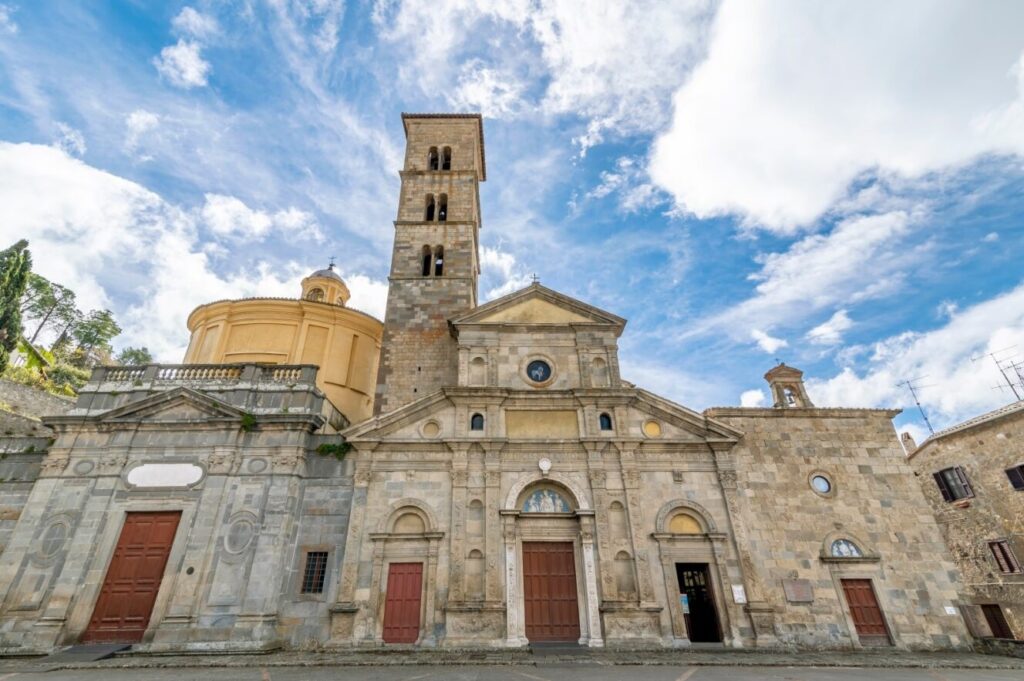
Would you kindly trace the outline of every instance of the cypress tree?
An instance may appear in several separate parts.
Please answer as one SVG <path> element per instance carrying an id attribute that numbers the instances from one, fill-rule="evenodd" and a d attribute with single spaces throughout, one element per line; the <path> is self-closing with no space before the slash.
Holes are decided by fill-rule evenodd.
<path id="1" fill-rule="evenodd" d="M 23 239 L 7 249 L 0 251 L 0 371 L 6 369 L 11 351 L 16 348 L 23 331 L 20 308 L 31 267 L 31 256 L 28 250 L 28 242 Z"/>

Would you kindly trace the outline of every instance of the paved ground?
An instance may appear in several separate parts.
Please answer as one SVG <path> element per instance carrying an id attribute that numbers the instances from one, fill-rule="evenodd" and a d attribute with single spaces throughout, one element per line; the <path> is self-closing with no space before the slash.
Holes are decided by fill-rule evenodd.
<path id="1" fill-rule="evenodd" d="M 0 681 L 188 681 L 192 679 L 215 679 L 222 681 L 514 681 L 754 681 L 1024 681 L 1024 659 L 968 653 L 910 653 L 891 650 L 776 652 L 713 649 L 626 651 L 563 649 L 462 651 L 452 650 L 362 650 L 311 652 L 280 652 L 258 655 L 125 655 L 90 663 L 55 664 L 44 658 L 0 658 Z"/>
<path id="2" fill-rule="evenodd" d="M 495 667 L 491 666 L 453 667 L 423 666 L 355 667 L 293 667 L 173 669 L 66 670 L 46 672 L 19 672 L 0 674 L 0 681 L 189 681 L 193 679 L 215 679 L 219 681 L 616 681 L 957 681 L 1020 681 L 1024 676 L 1021 670 L 833 668 L 801 667 L 653 666 L 557 665 L 539 665 L 530 667 L 516 666 Z"/>

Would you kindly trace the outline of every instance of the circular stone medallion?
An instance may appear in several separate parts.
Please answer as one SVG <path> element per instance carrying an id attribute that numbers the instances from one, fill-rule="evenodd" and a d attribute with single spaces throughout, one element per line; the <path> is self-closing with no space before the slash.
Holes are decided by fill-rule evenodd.
<path id="1" fill-rule="evenodd" d="M 531 381 L 539 384 L 544 383 L 551 378 L 552 371 L 550 365 L 545 361 L 540 359 L 529 362 L 526 369 L 526 374 Z"/>

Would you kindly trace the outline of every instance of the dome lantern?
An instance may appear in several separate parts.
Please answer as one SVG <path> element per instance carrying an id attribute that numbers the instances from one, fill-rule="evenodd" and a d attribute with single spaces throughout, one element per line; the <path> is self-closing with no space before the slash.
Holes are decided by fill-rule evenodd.
<path id="1" fill-rule="evenodd" d="M 335 270 L 333 258 L 326 269 L 317 270 L 302 280 L 302 299 L 317 302 L 332 304 L 344 307 L 351 296 L 348 288 L 341 277 Z"/>

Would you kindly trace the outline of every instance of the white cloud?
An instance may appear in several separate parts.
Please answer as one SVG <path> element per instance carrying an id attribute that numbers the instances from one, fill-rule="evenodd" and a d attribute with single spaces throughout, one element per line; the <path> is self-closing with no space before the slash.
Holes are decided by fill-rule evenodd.
<path id="1" fill-rule="evenodd" d="M 531 278 L 513 255 L 498 248 L 483 246 L 480 251 L 481 269 L 485 291 L 482 297 L 483 301 L 492 300 L 516 291 L 530 284 Z"/>
<path id="2" fill-rule="evenodd" d="M 770 354 L 783 347 L 788 347 L 788 342 L 783 339 L 773 337 L 761 330 L 754 328 L 751 332 L 751 337 L 763 351 Z"/>
<path id="3" fill-rule="evenodd" d="M 133 155 L 137 151 L 144 135 L 158 127 L 159 123 L 159 116 L 151 112 L 141 109 L 137 109 L 126 116 L 125 121 L 127 130 L 124 145 L 127 152 Z"/>
<path id="4" fill-rule="evenodd" d="M 851 328 L 853 323 L 849 317 L 846 310 L 838 310 L 831 318 L 819 325 L 811 329 L 806 335 L 807 340 L 814 344 L 830 346 L 837 345 L 842 342 L 842 337 L 843 333 Z"/>
<path id="5" fill-rule="evenodd" d="M 996 232 L 990 232 L 984 236 L 982 240 L 983 242 L 990 243 L 995 242 L 999 240 L 999 234 Z"/>
<path id="6" fill-rule="evenodd" d="M 762 268 L 747 278 L 757 282 L 754 295 L 730 309 L 692 328 L 690 333 L 699 333 L 714 328 L 730 329 L 773 326 L 783 321 L 793 324 L 817 311 L 837 304 L 860 302 L 893 293 L 902 280 L 902 272 L 916 257 L 912 251 L 901 248 L 901 240 L 916 223 L 908 214 L 899 211 L 887 214 L 851 217 L 838 223 L 830 233 L 809 235 L 795 242 L 787 251 L 762 255 L 757 258 Z"/>
<path id="7" fill-rule="evenodd" d="M 513 76 L 483 66 L 481 60 L 473 60 L 463 65 L 455 91 L 448 101 L 456 111 L 478 111 L 484 116 L 490 118 L 502 118 L 514 113 L 520 104 L 522 85 Z"/>
<path id="8" fill-rule="evenodd" d="M 1024 4 L 953 1 L 936 4 L 928 1 L 819 3 L 724 1 L 713 23 L 707 57 L 675 95 L 674 123 L 657 142 L 651 165 L 652 176 L 688 210 L 702 218 L 732 212 L 774 230 L 788 232 L 812 222 L 845 195 L 852 180 L 865 172 L 894 173 L 908 178 L 966 163 L 987 152 L 1024 153 L 1024 69 L 1022 65 Z"/>
<path id="9" fill-rule="evenodd" d="M 944 300 L 936 307 L 936 314 L 938 317 L 947 318 L 951 317 L 958 311 L 958 304 L 954 301 L 948 300 Z"/>
<path id="10" fill-rule="evenodd" d="M 201 13 L 192 7 L 186 6 L 181 11 L 172 21 L 172 27 L 175 33 L 179 35 L 189 36 L 198 39 L 207 39 L 219 33 L 219 27 L 215 18 Z"/>
<path id="11" fill-rule="evenodd" d="M 6 4 L 0 4 L 0 33 L 14 34 L 18 32 L 18 24 L 13 20 L 13 15 L 16 9 Z"/>
<path id="12" fill-rule="evenodd" d="M 215 234 L 221 237 L 261 240 L 267 237 L 273 229 L 293 237 L 305 238 L 322 241 L 326 238 L 313 215 L 294 207 L 272 213 L 251 209 L 237 197 L 207 193 L 200 214 L 203 223 Z"/>
<path id="13" fill-rule="evenodd" d="M 601 199 L 613 193 L 617 194 L 619 199 L 619 210 L 628 214 L 652 208 L 664 200 L 664 194 L 648 182 L 646 171 L 636 158 L 621 157 L 615 162 L 615 171 L 604 171 L 600 173 L 601 182 L 584 196 L 588 199 Z"/>
<path id="14" fill-rule="evenodd" d="M 849 366 L 830 379 L 809 379 L 807 388 L 817 406 L 847 406 L 904 407 L 912 420 L 919 419 L 907 388 L 898 386 L 902 381 L 921 377 L 918 395 L 936 428 L 941 428 L 1011 401 L 1014 397 L 1006 390 L 992 390 L 1003 381 L 993 362 L 982 355 L 1014 346 L 1024 349 L 1024 284 L 1003 294 L 958 312 L 943 327 L 923 333 L 904 332 L 874 343 L 865 369 L 858 371 Z"/>
<path id="15" fill-rule="evenodd" d="M 80 131 L 62 122 L 56 124 L 58 135 L 54 142 L 55 146 L 70 155 L 79 156 L 83 156 L 86 152 L 87 148 L 84 136 Z"/>
<path id="16" fill-rule="evenodd" d="M 249 261 L 232 272 L 216 272 L 196 224 L 197 211 L 181 209 L 140 185 L 89 166 L 55 148 L 40 145 L 0 143 L 0 215 L 0 242 L 8 243 L 29 234 L 35 271 L 76 291 L 82 308 L 111 307 L 125 331 L 116 341 L 120 345 L 147 345 L 159 361 L 180 362 L 188 338 L 185 320 L 194 306 L 217 299 L 253 296 L 298 296 L 300 279 L 311 271 L 308 264 L 272 265 L 265 261 Z M 380 315 L 385 284 L 352 273 L 346 278 L 354 293 L 353 306 Z"/>
<path id="17" fill-rule="evenodd" d="M 432 94 L 456 81 L 461 62 L 476 60 L 481 41 L 487 42 L 490 75 L 501 73 L 499 83 L 545 82 L 542 93 L 507 87 L 500 91 L 503 105 L 493 116 L 520 111 L 511 97 L 520 97 L 528 107 L 549 114 L 573 114 L 589 119 L 587 133 L 576 138 L 583 152 L 609 132 L 626 133 L 656 129 L 667 119 L 670 94 L 701 55 L 704 34 L 714 3 L 707 0 L 682 0 L 668 3 L 651 0 L 594 0 L 583 12 L 574 0 L 423 0 L 398 3 L 380 0 L 373 13 L 383 39 L 404 52 L 403 79 Z"/>
<path id="18" fill-rule="evenodd" d="M 767 398 L 763 390 L 757 389 L 753 389 L 742 392 L 740 399 L 740 405 L 743 407 L 759 407 L 763 406 Z"/>
<path id="19" fill-rule="evenodd" d="M 201 57 L 201 47 L 197 42 L 180 39 L 176 44 L 163 48 L 159 57 L 154 58 L 153 62 L 159 73 L 175 86 L 188 89 L 207 85 L 208 75 L 212 66 Z"/>

